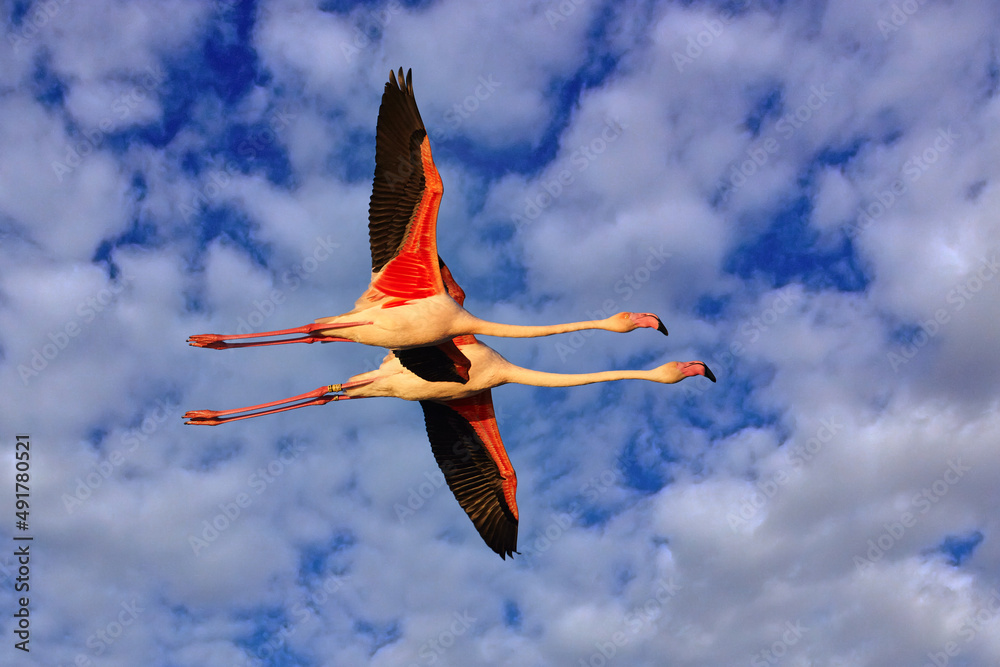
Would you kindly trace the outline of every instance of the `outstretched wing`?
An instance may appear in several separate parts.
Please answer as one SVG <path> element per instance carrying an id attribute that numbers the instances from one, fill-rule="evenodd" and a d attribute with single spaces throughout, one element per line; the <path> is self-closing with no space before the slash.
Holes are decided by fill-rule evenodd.
<path id="1" fill-rule="evenodd" d="M 429 141 L 414 98 L 410 71 L 406 73 L 405 84 L 401 67 L 397 78 L 392 71 L 383 94 L 377 125 L 375 173 L 369 211 L 369 229 L 373 275 L 372 286 L 388 295 L 405 299 L 427 297 L 444 291 L 438 264 L 436 244 L 436 220 L 443 188 L 432 158 Z"/>
<path id="2" fill-rule="evenodd" d="M 488 546 L 503 558 L 516 553 L 517 543 L 518 513 L 516 502 L 516 476 L 505 451 L 496 423 L 490 390 L 486 390 L 471 397 L 444 402 L 422 401 L 428 435 L 434 455 L 445 477 L 446 482 Z"/>

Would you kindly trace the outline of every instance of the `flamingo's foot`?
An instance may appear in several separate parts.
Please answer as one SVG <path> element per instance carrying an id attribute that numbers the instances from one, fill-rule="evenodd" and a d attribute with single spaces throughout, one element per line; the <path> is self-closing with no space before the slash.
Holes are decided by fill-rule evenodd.
<path id="1" fill-rule="evenodd" d="M 215 418 L 219 415 L 218 411 L 206 410 L 193 410 L 185 413 L 182 418 L 186 419 L 197 420 L 201 421 Z"/>
<path id="2" fill-rule="evenodd" d="M 216 334 L 202 334 L 200 335 L 193 335 L 188 337 L 187 341 L 191 346 L 218 349 L 222 349 L 229 346 L 224 341 L 224 337 Z"/>
<path id="3" fill-rule="evenodd" d="M 185 422 L 185 424 L 190 425 L 217 425 L 224 422 L 223 420 L 218 418 L 192 418 Z"/>

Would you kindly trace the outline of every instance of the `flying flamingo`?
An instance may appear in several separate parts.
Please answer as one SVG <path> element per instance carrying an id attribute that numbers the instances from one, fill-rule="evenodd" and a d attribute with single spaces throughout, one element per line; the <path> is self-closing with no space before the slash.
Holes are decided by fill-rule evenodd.
<path id="1" fill-rule="evenodd" d="M 432 450 L 450 488 L 488 546 L 503 558 L 516 552 L 518 513 L 515 497 L 516 475 L 507 455 L 497 427 L 491 395 L 491 388 L 510 383 L 551 387 L 567 387 L 623 379 L 642 379 L 669 384 L 700 374 L 715 382 L 715 375 L 702 361 L 670 362 L 648 371 L 610 371 L 581 374 L 563 374 L 535 371 L 514 365 L 471 335 L 464 335 L 437 346 L 410 349 L 412 365 L 418 368 L 419 374 L 402 365 L 396 353 L 390 351 L 378 369 L 354 376 L 344 383 L 324 386 L 297 396 L 249 407 L 222 411 L 202 410 L 189 411 L 184 416 L 188 424 L 212 425 L 341 400 L 386 396 L 421 402 Z M 441 268 L 448 291 L 458 303 L 464 302 L 464 294 L 442 262 Z M 464 381 L 455 378 L 456 354 L 467 363 Z"/>
<path id="2" fill-rule="evenodd" d="M 488 546 L 504 558 L 516 551 L 518 512 L 515 498 L 516 477 L 497 428 L 490 388 L 510 383 L 549 387 L 566 387 L 623 379 L 642 379 L 669 385 L 696 375 L 702 375 L 715 382 L 715 376 L 703 362 L 670 362 L 651 370 L 628 370 L 573 374 L 550 373 L 526 369 L 512 364 L 488 346 L 468 335 L 455 338 L 453 342 L 470 362 L 468 382 L 464 383 L 448 381 L 428 381 L 405 369 L 391 351 L 378 369 L 354 376 L 344 383 L 324 386 L 297 396 L 249 407 L 222 411 L 202 410 L 189 411 L 184 416 L 188 424 L 213 425 L 335 401 L 373 397 L 393 397 L 420 402 L 424 412 L 426 427 L 432 450 L 450 488 Z"/>
<path id="3" fill-rule="evenodd" d="M 190 345 L 217 349 L 276 344 L 351 341 L 398 350 L 440 344 L 465 333 L 508 337 L 535 337 L 588 329 L 628 332 L 645 326 L 667 334 L 667 329 L 655 314 L 622 312 L 604 319 L 542 326 L 525 326 L 490 322 L 474 317 L 448 294 L 442 279 L 436 241 L 436 219 L 443 190 L 440 176 L 433 162 L 429 140 L 414 98 L 410 70 L 404 81 L 402 67 L 397 78 L 392 70 L 383 94 L 377 123 L 376 164 L 369 210 L 369 229 L 372 269 L 370 285 L 347 314 L 319 318 L 311 324 L 285 330 L 231 335 L 203 334 L 188 338 Z M 231 342 L 235 340 L 294 335 L 302 336 L 267 341 Z M 408 355 L 397 355 L 405 366 L 410 367 Z"/>

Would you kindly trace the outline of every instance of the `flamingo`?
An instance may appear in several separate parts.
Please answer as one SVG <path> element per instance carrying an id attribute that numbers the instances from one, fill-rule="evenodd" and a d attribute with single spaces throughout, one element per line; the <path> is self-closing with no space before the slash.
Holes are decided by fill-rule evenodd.
<path id="1" fill-rule="evenodd" d="M 471 335 L 463 335 L 436 346 L 409 349 L 410 365 L 402 364 L 397 352 L 390 351 L 377 370 L 355 375 L 346 382 L 324 386 L 297 396 L 253 406 L 222 411 L 198 410 L 185 412 L 188 425 L 213 425 L 341 400 L 376 397 L 393 397 L 421 403 L 432 451 L 450 489 L 487 545 L 504 559 L 516 552 L 518 517 L 516 501 L 516 476 L 506 452 L 496 422 L 490 389 L 509 383 L 548 387 L 565 387 L 625 379 L 642 379 L 669 385 L 699 374 L 716 383 L 714 373 L 701 361 L 667 363 L 651 370 L 629 370 L 574 374 L 547 373 L 516 366 Z M 443 263 L 439 265 L 449 294 L 461 305 L 465 295 Z M 455 376 L 455 365 L 466 363 L 464 379 Z"/>
<path id="2" fill-rule="evenodd" d="M 410 401 L 419 401 L 424 413 L 426 429 L 434 455 L 449 487 L 487 545 L 504 559 L 516 552 L 518 517 L 515 471 L 509 460 L 496 423 L 490 389 L 509 383 L 546 387 L 567 387 L 624 379 L 642 379 L 670 385 L 698 374 L 716 382 L 713 372 L 701 361 L 669 362 L 651 370 L 629 370 L 571 374 L 541 372 L 514 365 L 471 335 L 455 337 L 452 342 L 470 362 L 468 382 L 427 381 L 405 368 L 391 350 L 378 369 L 357 375 L 342 383 L 322 386 L 310 392 L 268 403 L 225 411 L 197 410 L 185 412 L 186 424 L 215 425 L 335 401 L 375 397 L 394 397 Z M 443 365 L 429 359 L 428 364 L 448 366 L 446 355 L 440 354 Z M 435 346 L 423 350 L 437 351 Z"/>
<path id="3" fill-rule="evenodd" d="M 416 104 L 410 70 L 404 80 L 402 67 L 397 76 L 391 71 L 385 87 L 377 120 L 376 163 L 369 213 L 369 230 L 372 270 L 369 286 L 348 313 L 316 319 L 313 323 L 284 330 L 232 335 L 204 334 L 190 336 L 187 341 L 193 346 L 220 349 L 277 344 L 350 341 L 397 350 L 442 344 L 457 336 L 475 334 L 508 337 L 537 337 L 592 328 L 624 333 L 647 327 L 668 333 L 659 317 L 650 313 L 621 312 L 604 319 L 540 326 L 526 326 L 497 323 L 476 318 L 446 292 L 441 271 L 443 264 L 437 253 L 436 220 L 443 189 L 440 176 L 433 162 L 429 140 Z M 297 335 L 303 335 L 275 340 L 240 342 L 229 341 Z M 409 367 L 410 357 L 396 354 L 402 364 Z M 463 375 L 464 362 L 455 367 Z"/>

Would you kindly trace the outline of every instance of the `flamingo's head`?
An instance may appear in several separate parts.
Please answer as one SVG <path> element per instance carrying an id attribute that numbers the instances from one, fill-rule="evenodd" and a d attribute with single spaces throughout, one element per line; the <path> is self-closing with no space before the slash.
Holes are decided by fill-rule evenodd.
<path id="1" fill-rule="evenodd" d="M 668 334 L 667 329 L 656 314 L 645 313 L 621 312 L 606 319 L 605 321 L 609 326 L 609 330 L 622 333 L 632 331 L 638 328 L 651 328 L 659 331 L 666 335 Z"/>
<path id="2" fill-rule="evenodd" d="M 716 383 L 716 378 L 713 372 L 702 361 L 692 361 L 690 362 L 669 362 L 653 370 L 657 374 L 655 380 L 662 383 L 671 384 L 679 382 L 686 378 L 701 375 Z"/>

